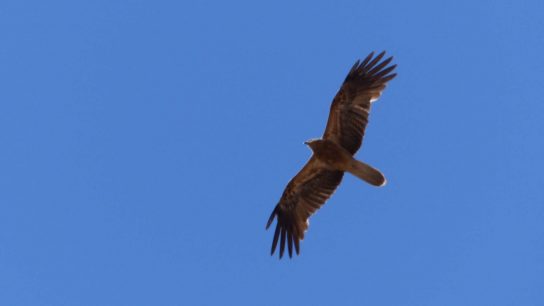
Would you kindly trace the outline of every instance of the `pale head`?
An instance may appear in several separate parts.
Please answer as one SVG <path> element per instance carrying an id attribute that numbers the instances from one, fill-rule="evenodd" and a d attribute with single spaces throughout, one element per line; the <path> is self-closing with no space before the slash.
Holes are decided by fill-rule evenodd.
<path id="1" fill-rule="evenodd" d="M 305 144 L 311 148 L 313 150 L 316 146 L 317 145 L 322 142 L 322 139 L 316 138 L 312 139 L 311 139 L 304 142 L 304 144 Z"/>

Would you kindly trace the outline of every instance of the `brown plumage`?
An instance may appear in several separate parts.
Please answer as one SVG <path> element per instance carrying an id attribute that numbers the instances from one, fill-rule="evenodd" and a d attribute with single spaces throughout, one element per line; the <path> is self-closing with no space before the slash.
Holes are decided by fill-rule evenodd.
<path id="1" fill-rule="evenodd" d="M 369 54 L 363 61 L 357 61 L 351 69 L 332 103 L 328 120 L 324 134 L 321 139 L 305 142 L 313 150 L 313 155 L 302 169 L 288 184 L 279 202 L 273 211 L 266 226 L 267 230 L 276 216 L 277 222 L 270 254 L 273 254 L 279 241 L 279 257 L 282 258 L 287 244 L 289 256 L 292 257 L 294 247 L 296 253 L 300 254 L 300 243 L 308 227 L 308 218 L 319 209 L 333 193 L 341 181 L 346 171 L 375 186 L 383 186 L 386 181 L 381 172 L 362 162 L 355 160 L 353 156 L 361 146 L 370 111 L 371 103 L 379 98 L 387 83 L 397 75 L 392 72 L 397 65 L 389 65 L 393 57 L 381 61 L 386 52 L 382 52 L 374 58 L 374 53 Z"/>

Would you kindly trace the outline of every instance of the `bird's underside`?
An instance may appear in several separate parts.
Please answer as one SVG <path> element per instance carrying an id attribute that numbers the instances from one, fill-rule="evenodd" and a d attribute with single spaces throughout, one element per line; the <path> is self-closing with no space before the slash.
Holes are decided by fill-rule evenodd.
<path id="1" fill-rule="evenodd" d="M 381 61 L 384 56 L 385 51 L 376 56 L 372 53 L 362 61 L 357 61 L 351 69 L 332 103 L 326 128 L 322 139 L 312 140 L 305 143 L 312 149 L 313 154 L 307 163 L 287 185 L 279 202 L 274 209 L 266 226 L 267 230 L 276 217 L 277 221 L 271 251 L 272 255 L 275 251 L 279 241 L 280 246 L 279 257 L 283 257 L 286 244 L 290 258 L 295 248 L 296 254 L 300 254 L 300 243 L 308 227 L 308 219 L 314 213 L 328 200 L 342 180 L 344 172 L 348 172 L 375 186 L 383 186 L 386 182 L 384 177 L 379 171 L 364 163 L 356 160 L 353 156 L 361 146 L 370 110 L 371 103 L 377 100 L 388 82 L 397 75 L 392 72 L 397 65 L 390 65 L 391 57 Z"/>

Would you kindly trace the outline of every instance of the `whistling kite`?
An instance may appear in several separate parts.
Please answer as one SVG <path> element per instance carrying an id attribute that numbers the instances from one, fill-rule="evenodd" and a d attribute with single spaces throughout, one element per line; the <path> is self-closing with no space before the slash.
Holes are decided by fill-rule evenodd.
<path id="1" fill-rule="evenodd" d="M 308 220 L 311 215 L 318 210 L 333 193 L 341 181 L 346 171 L 375 186 L 382 186 L 386 183 L 386 179 L 381 172 L 362 162 L 356 160 L 352 157 L 360 148 L 367 123 L 371 104 L 379 98 L 387 83 L 395 77 L 397 73 L 391 73 L 397 65 L 386 66 L 392 61 L 392 57 L 380 62 L 386 52 L 381 53 L 375 57 L 373 51 L 362 62 L 358 60 L 351 69 L 332 103 L 328 120 L 324 134 L 321 139 L 310 140 L 305 142 L 313 151 L 313 155 L 302 169 L 287 185 L 278 204 L 274 209 L 266 226 L 267 230 L 277 216 L 277 224 L 271 250 L 272 256 L 280 238 L 280 246 L 279 257 L 283 257 L 286 241 L 288 248 L 289 256 L 292 257 L 294 243 L 296 254 L 300 252 L 300 243 L 308 227 Z"/>

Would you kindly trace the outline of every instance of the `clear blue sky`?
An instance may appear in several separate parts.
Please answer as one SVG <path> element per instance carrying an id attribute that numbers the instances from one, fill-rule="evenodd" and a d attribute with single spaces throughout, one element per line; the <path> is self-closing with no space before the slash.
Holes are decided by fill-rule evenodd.
<path id="1" fill-rule="evenodd" d="M 544 1 L 346 1 L 270 2 L 202 1 L 3 1 L 0 9 L 0 305 L 430 305 L 544 305 L 544 107 L 542 77 L 544 69 Z M 282 261 L 268 255 L 273 233 L 263 228 L 285 185 L 311 155 L 303 141 L 322 135 L 331 100 L 354 61 L 374 50 L 385 50 L 396 59 L 399 74 L 373 108 L 363 147 L 357 156 L 383 171 L 389 180 L 385 188 L 373 188 L 348 175 L 334 196 L 313 218 L 299 257 Z"/>

